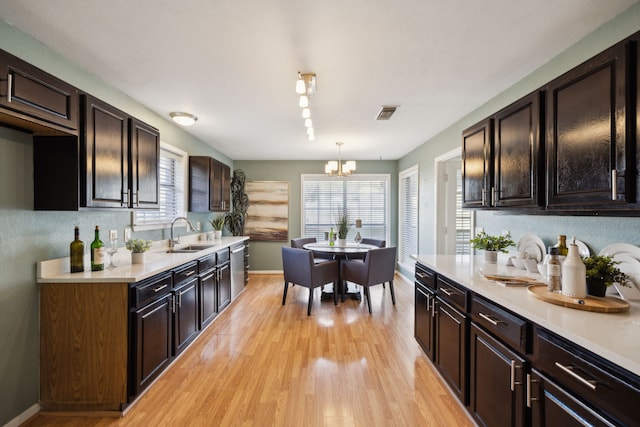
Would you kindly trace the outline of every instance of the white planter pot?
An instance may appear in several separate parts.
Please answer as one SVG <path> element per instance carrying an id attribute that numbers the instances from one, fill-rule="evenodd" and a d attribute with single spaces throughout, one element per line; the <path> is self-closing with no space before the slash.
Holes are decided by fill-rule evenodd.
<path id="1" fill-rule="evenodd" d="M 214 230 L 214 239 L 217 240 L 221 239 L 222 235 L 222 230 Z"/>
<path id="2" fill-rule="evenodd" d="M 146 261 L 146 252 L 136 253 L 132 252 L 132 264 L 144 264 Z"/>
<path id="3" fill-rule="evenodd" d="M 347 239 L 337 239 L 337 246 L 340 247 L 346 247 L 347 245 Z"/>
<path id="4" fill-rule="evenodd" d="M 485 250 L 484 253 L 484 262 L 488 264 L 495 264 L 497 263 L 498 253 L 497 251 L 489 251 Z"/>

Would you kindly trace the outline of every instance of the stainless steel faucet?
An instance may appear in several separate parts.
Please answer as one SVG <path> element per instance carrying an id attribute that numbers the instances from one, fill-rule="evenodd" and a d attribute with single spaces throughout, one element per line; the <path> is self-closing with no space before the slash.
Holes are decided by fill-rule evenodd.
<path id="1" fill-rule="evenodd" d="M 180 241 L 179 237 L 174 239 L 174 224 L 179 220 L 183 220 L 187 222 L 188 227 L 189 231 L 195 231 L 195 229 L 188 219 L 185 217 L 180 216 L 182 217 L 177 217 L 171 221 L 170 240 L 169 244 L 170 248 L 172 248 L 176 245 L 180 243 Z"/>

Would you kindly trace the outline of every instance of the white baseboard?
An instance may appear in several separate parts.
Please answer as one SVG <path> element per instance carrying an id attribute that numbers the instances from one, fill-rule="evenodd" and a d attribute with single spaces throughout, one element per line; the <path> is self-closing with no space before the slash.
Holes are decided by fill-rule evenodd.
<path id="1" fill-rule="evenodd" d="M 16 417 L 7 423 L 4 427 L 17 427 L 22 424 L 28 420 L 40 411 L 40 405 L 37 403 L 32 406 Z"/>
<path id="2" fill-rule="evenodd" d="M 283 270 L 250 270 L 249 273 L 252 274 L 283 274 Z"/>

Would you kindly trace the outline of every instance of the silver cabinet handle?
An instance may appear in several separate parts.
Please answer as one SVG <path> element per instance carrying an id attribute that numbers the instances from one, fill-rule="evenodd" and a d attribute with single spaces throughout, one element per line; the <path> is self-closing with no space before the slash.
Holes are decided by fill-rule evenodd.
<path id="1" fill-rule="evenodd" d="M 486 196 L 485 198 L 486 191 L 483 187 L 481 194 L 481 205 L 484 206 L 485 206 L 485 202 Z"/>
<path id="2" fill-rule="evenodd" d="M 532 380 L 531 378 L 531 374 L 527 374 L 526 377 L 526 382 L 527 380 L 526 387 L 526 392 L 527 396 L 526 403 L 528 408 L 532 408 L 532 402 L 537 400 L 538 402 L 539 398 L 534 398 L 532 395 L 532 388 L 531 384 L 533 383 L 537 383 L 540 381 L 536 380 Z"/>
<path id="3" fill-rule="evenodd" d="M 495 205 L 496 200 L 497 202 L 497 196 L 496 198 L 497 192 L 495 188 L 496 187 L 491 187 L 492 195 L 492 204 Z"/>
<path id="4" fill-rule="evenodd" d="M 127 190 L 122 192 L 122 196 L 123 196 L 121 201 L 121 205 L 128 205 L 129 199 L 129 191 L 127 188 Z"/>
<path id="5" fill-rule="evenodd" d="M 445 288 L 440 288 L 440 289 L 445 295 L 450 296 L 454 293 L 454 292 L 449 289 Z"/>
<path id="6" fill-rule="evenodd" d="M 156 293 L 163 289 L 167 288 L 166 284 L 153 289 L 154 292 Z"/>
<path id="7" fill-rule="evenodd" d="M 231 254 L 242 252 L 244 251 L 244 247 L 236 249 L 230 252 L 233 253 Z"/>
<path id="8" fill-rule="evenodd" d="M 511 391 L 515 391 L 515 386 L 517 385 L 521 385 L 521 382 L 517 382 L 515 379 L 515 370 L 518 369 L 522 368 L 522 366 L 517 366 L 515 360 L 511 360 L 510 373 L 510 387 Z"/>
<path id="9" fill-rule="evenodd" d="M 434 298 L 431 305 L 432 318 L 435 318 L 436 311 L 435 313 L 436 306 L 436 302 L 437 302 L 435 298 Z"/>
<path id="10" fill-rule="evenodd" d="M 192 271 L 191 271 L 184 273 L 185 277 L 186 275 L 187 277 L 192 275 L 196 273 L 196 271 L 194 270 Z"/>
<path id="11" fill-rule="evenodd" d="M 598 383 L 594 380 L 589 380 L 584 378 L 575 372 L 573 366 L 565 366 L 560 363 L 556 361 L 555 365 L 563 371 L 578 381 L 592 390 L 595 391 Z"/>
<path id="12" fill-rule="evenodd" d="M 612 187 L 612 199 L 613 201 L 617 200 L 617 171 L 618 170 L 614 169 L 611 171 Z"/>
<path id="13" fill-rule="evenodd" d="M 173 296 L 171 297 L 172 303 L 172 312 L 175 313 L 176 311 L 176 307 L 175 300 L 176 300 L 175 296 Z"/>
<path id="14" fill-rule="evenodd" d="M 10 73 L 8 74 L 7 87 L 7 102 L 10 103 L 12 102 L 12 74 Z"/>
<path id="15" fill-rule="evenodd" d="M 496 320 L 489 315 L 487 315 L 481 312 L 478 312 L 479 316 L 486 320 L 495 326 L 497 326 L 501 323 L 503 323 L 502 321 Z"/>

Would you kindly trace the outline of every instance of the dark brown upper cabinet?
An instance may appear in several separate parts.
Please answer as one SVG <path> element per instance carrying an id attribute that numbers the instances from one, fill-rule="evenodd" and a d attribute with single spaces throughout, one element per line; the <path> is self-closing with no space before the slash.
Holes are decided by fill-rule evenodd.
<path id="1" fill-rule="evenodd" d="M 462 132 L 462 191 L 463 195 L 462 206 L 466 208 L 475 208 L 490 207 L 492 204 L 491 193 L 493 182 L 492 176 L 493 170 L 492 151 L 493 121 L 490 117 Z"/>
<path id="2" fill-rule="evenodd" d="M 494 176 L 493 189 L 491 193 L 492 206 L 499 207 L 537 208 L 544 205 L 544 167 L 543 144 L 541 138 L 541 92 L 535 92 L 523 98 L 496 114 L 494 118 Z"/>
<path id="3" fill-rule="evenodd" d="M 34 210 L 77 210 L 81 208 L 157 208 L 159 204 L 159 180 L 158 173 L 159 151 L 159 134 L 156 129 L 137 120 L 116 108 L 90 95 L 81 95 L 81 123 L 79 136 L 34 136 Z"/>
<path id="4" fill-rule="evenodd" d="M 223 163 L 217 160 L 207 156 L 189 156 L 189 212 L 228 211 L 230 204 L 230 167 Z"/>
<path id="5" fill-rule="evenodd" d="M 77 134 L 79 121 L 78 98 L 78 92 L 76 88 L 12 55 L 0 49 L 0 122 L 5 125 L 38 135 Z"/>
<path id="6" fill-rule="evenodd" d="M 547 87 L 547 115 L 546 119 L 547 157 L 547 208 L 578 211 L 591 210 L 623 209 L 634 207 L 636 195 L 635 162 L 635 136 L 630 132 L 632 128 L 627 110 L 633 96 L 629 90 L 635 83 L 628 81 L 631 74 L 628 69 L 632 43 L 625 41 L 614 46 L 552 81 Z"/>

